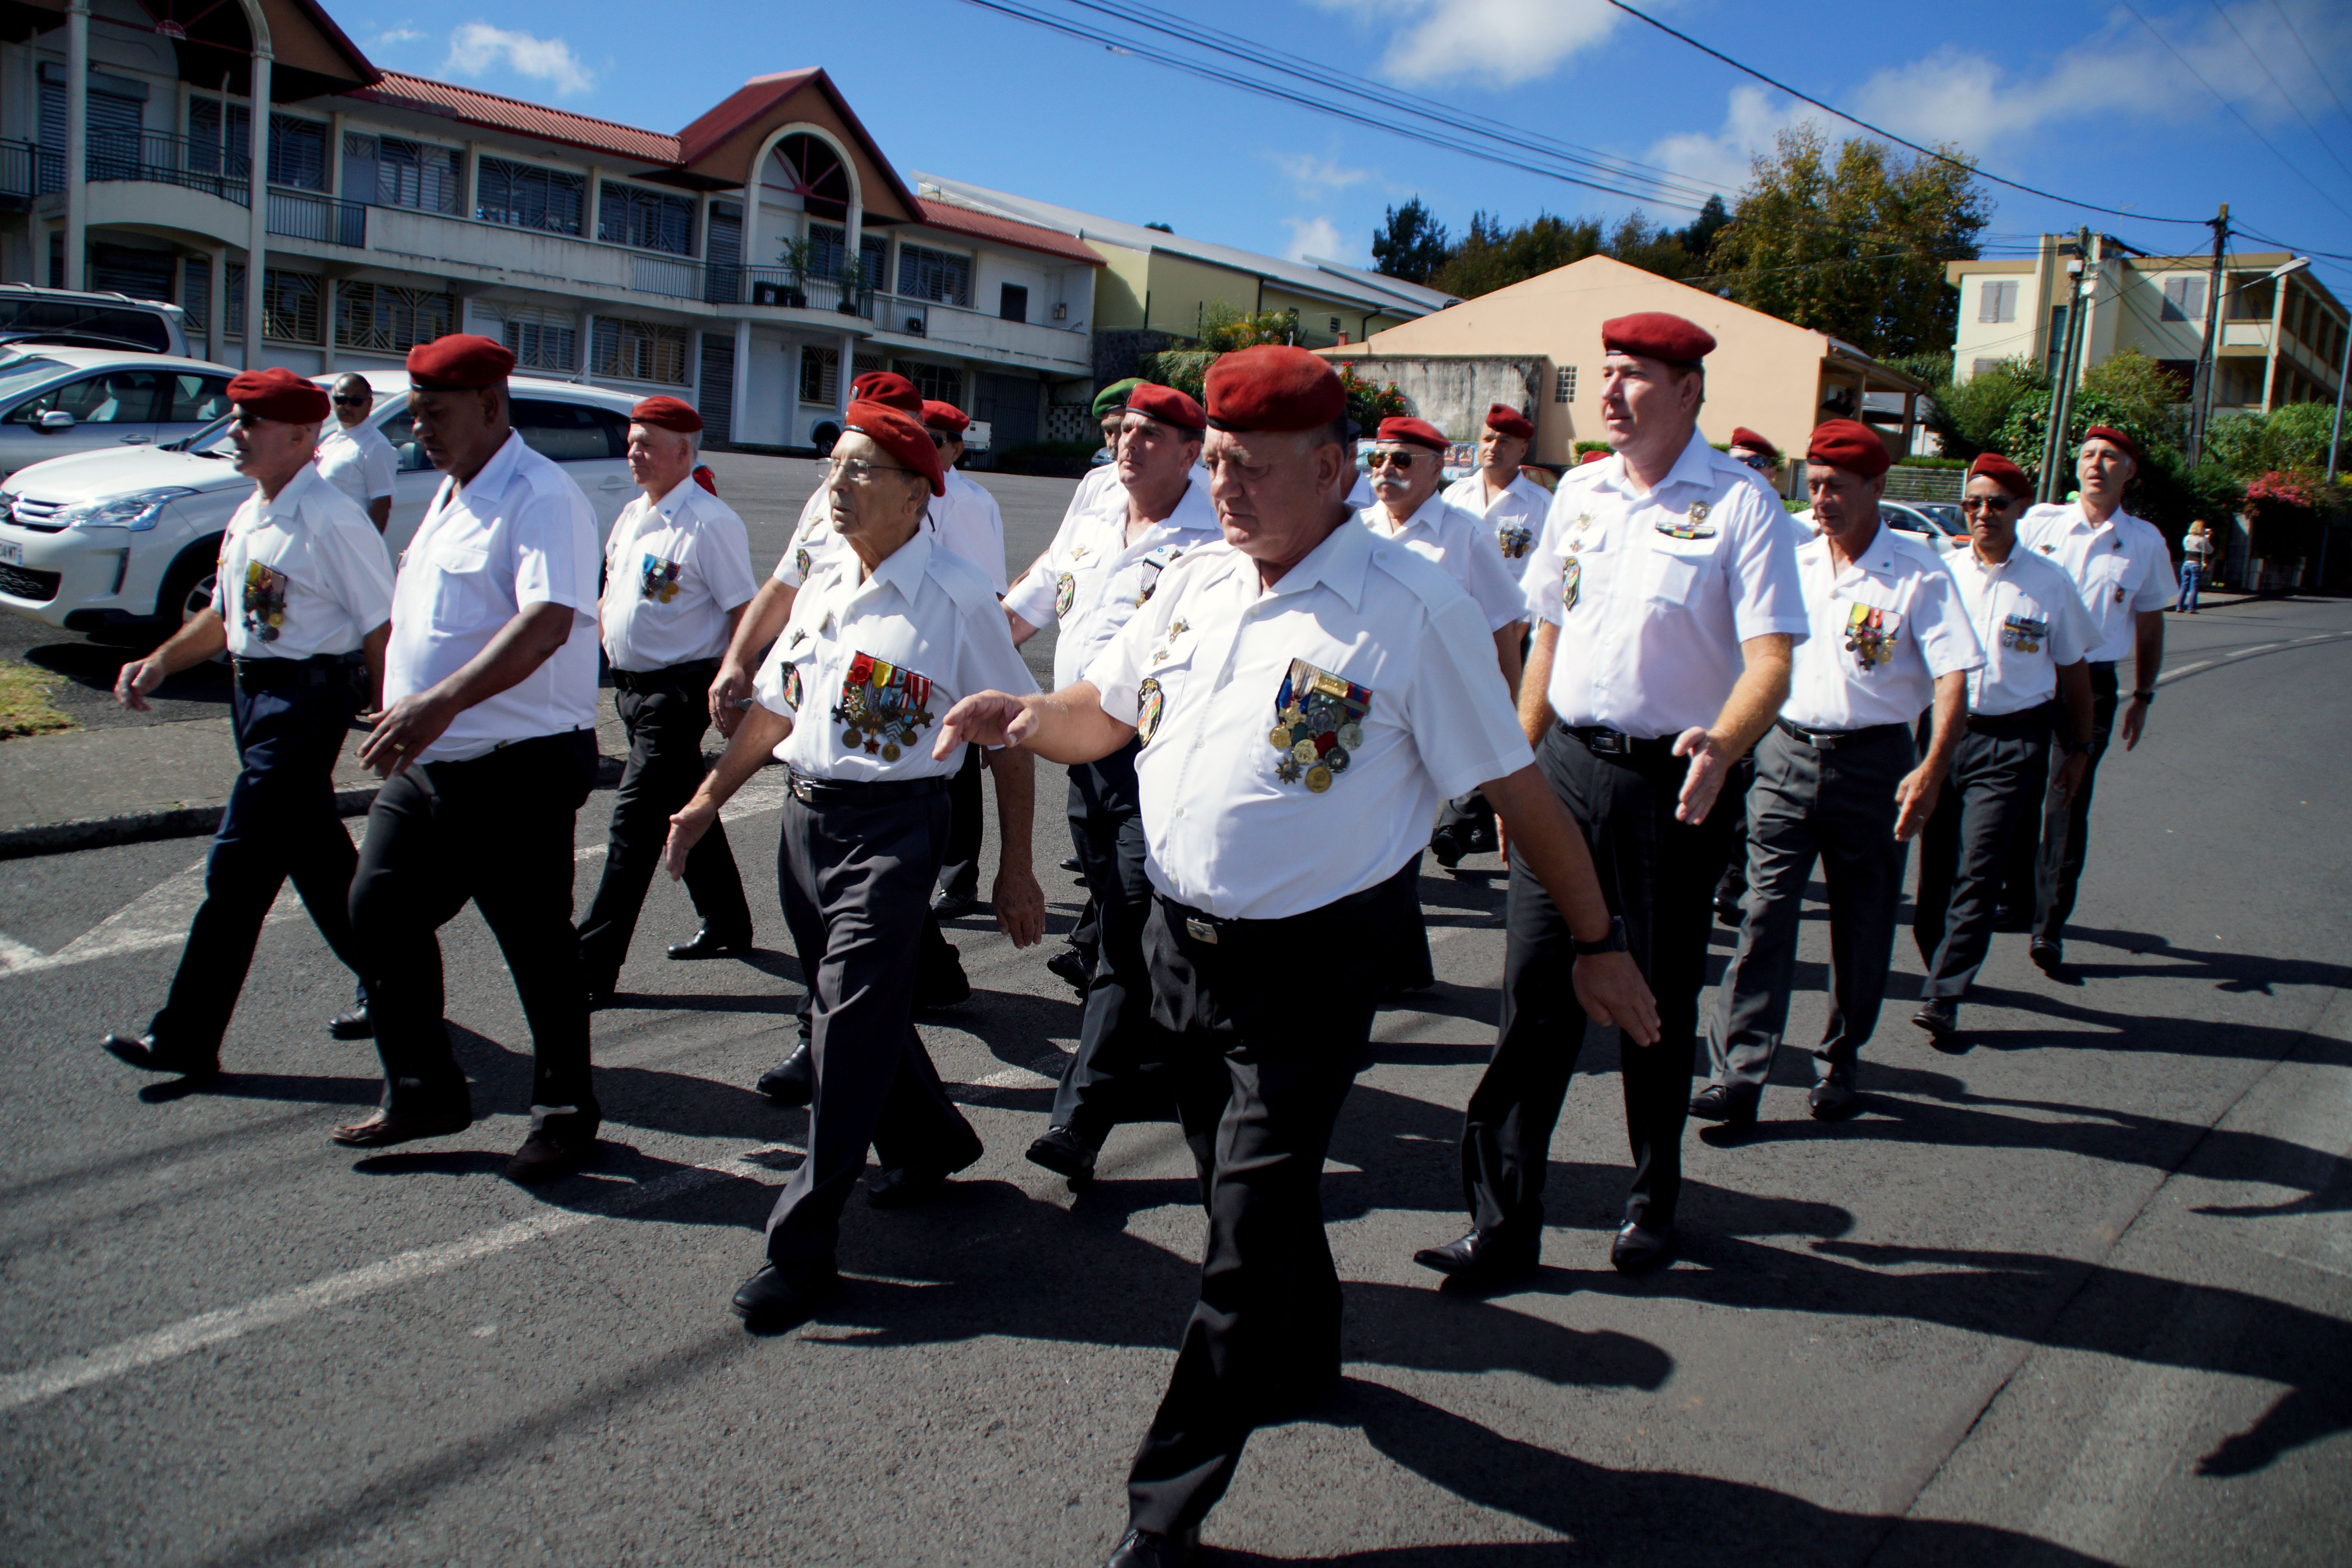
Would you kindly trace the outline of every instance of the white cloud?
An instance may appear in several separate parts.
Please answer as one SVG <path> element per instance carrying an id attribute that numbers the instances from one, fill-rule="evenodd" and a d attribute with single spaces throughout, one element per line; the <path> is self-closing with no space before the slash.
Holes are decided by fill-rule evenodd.
<path id="1" fill-rule="evenodd" d="M 384 30 L 370 38 L 368 42 L 370 47 L 389 47 L 425 40 L 429 35 L 404 25 Z"/>
<path id="2" fill-rule="evenodd" d="M 1323 194 L 1346 189 L 1362 183 L 1371 177 L 1369 170 L 1342 167 L 1332 160 L 1307 153 L 1276 153 L 1271 155 L 1277 168 L 1295 184 L 1302 195 L 1312 198 Z"/>
<path id="3" fill-rule="evenodd" d="M 1463 80 L 1502 89 L 1543 77 L 1573 54 L 1609 37 L 1622 16 L 1602 0 L 1317 0 L 1326 8 L 1351 12 L 1374 25 L 1393 24 L 1396 28 L 1378 71 L 1389 80 L 1419 84 Z"/>
<path id="4" fill-rule="evenodd" d="M 464 24 L 451 34 L 449 52 L 440 68 L 448 75 L 482 76 L 499 68 L 549 84 L 559 95 L 586 91 L 593 86 L 593 78 L 562 38 L 538 38 L 527 33 L 499 28 L 479 21 Z"/>
<path id="5" fill-rule="evenodd" d="M 1690 132 L 1661 139 L 1643 154 L 1643 161 L 1725 193 L 1727 204 L 1748 181 L 1754 153 L 1771 149 L 1779 133 L 1802 121 L 1824 120 L 1818 112 L 1751 85 L 1742 85 L 1731 89 L 1722 130 L 1715 133 Z"/>
<path id="6" fill-rule="evenodd" d="M 1284 253 L 1286 258 L 1295 262 L 1303 261 L 1311 255 L 1334 259 L 1346 259 L 1347 244 L 1337 226 L 1328 216 L 1285 219 L 1293 237 Z"/>

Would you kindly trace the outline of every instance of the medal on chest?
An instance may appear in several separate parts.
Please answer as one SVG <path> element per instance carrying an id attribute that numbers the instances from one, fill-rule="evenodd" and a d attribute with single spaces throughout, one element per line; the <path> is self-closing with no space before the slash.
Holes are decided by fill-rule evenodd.
<path id="1" fill-rule="evenodd" d="M 1179 617 L 1168 626 L 1164 644 L 1153 654 L 1153 662 L 1158 663 L 1171 657 L 1175 640 L 1190 629 L 1187 622 Z"/>
<path id="2" fill-rule="evenodd" d="M 1496 535 L 1498 545 L 1506 559 L 1517 560 L 1525 557 L 1533 542 L 1533 531 L 1527 521 L 1516 519 L 1506 521 L 1497 527 Z"/>
<path id="3" fill-rule="evenodd" d="M 1275 724 L 1268 740 L 1277 752 L 1276 777 L 1285 784 L 1302 782 L 1310 792 L 1320 795 L 1329 789 L 1336 776 L 1346 772 L 1364 739 L 1361 725 L 1374 697 L 1371 690 L 1299 659 L 1293 660 L 1276 695 Z"/>
<path id="4" fill-rule="evenodd" d="M 646 553 L 641 558 L 641 592 L 644 598 L 666 605 L 673 601 L 679 591 L 680 563 Z"/>
<path id="5" fill-rule="evenodd" d="M 1062 572 L 1057 577 L 1055 599 L 1055 612 L 1057 619 L 1067 616 L 1074 605 L 1076 588 L 1075 574 Z"/>
<path id="6" fill-rule="evenodd" d="M 1693 540 L 1713 538 L 1717 531 L 1709 520 L 1712 508 L 1706 502 L 1693 502 L 1680 520 L 1668 516 L 1653 524 L 1658 533 L 1675 540 Z"/>
<path id="7" fill-rule="evenodd" d="M 840 740 L 845 751 L 858 750 L 878 755 L 885 763 L 895 763 L 933 720 L 927 707 L 933 685 L 928 677 L 860 652 L 854 658 L 845 677 L 840 704 L 834 709 L 832 716 L 845 726 Z"/>
<path id="8" fill-rule="evenodd" d="M 2038 652 L 2047 634 L 2047 622 L 2016 615 L 2010 615 L 2004 618 L 2000 639 L 2002 647 L 2026 653 Z"/>
<path id="9" fill-rule="evenodd" d="M 284 574 L 258 563 L 248 563 L 242 595 L 242 612 L 247 631 L 265 642 L 273 642 L 280 637 L 285 619 L 288 580 Z"/>
<path id="10" fill-rule="evenodd" d="M 1845 648 L 1853 655 L 1862 673 L 1866 674 L 1892 661 L 1899 640 L 1900 614 L 1857 604 L 1851 606 L 1847 623 Z"/>

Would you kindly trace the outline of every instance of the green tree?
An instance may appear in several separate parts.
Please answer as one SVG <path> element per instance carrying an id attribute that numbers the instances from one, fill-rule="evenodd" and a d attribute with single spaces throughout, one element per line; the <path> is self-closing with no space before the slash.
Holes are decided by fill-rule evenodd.
<path id="1" fill-rule="evenodd" d="M 1970 459 L 1987 450 L 2008 452 L 2000 444 L 2002 428 L 2021 399 L 2037 392 L 2045 395 L 2050 382 L 2039 363 L 2019 356 L 2000 362 L 1965 383 L 1956 384 L 1946 376 L 1931 388 L 1924 421 L 1937 439 L 1943 457 Z"/>
<path id="2" fill-rule="evenodd" d="M 1799 325 L 1831 333 L 1879 358 L 1948 348 L 1954 339 L 1958 296 L 1943 281 L 1946 262 L 1974 258 L 1990 212 L 1972 171 L 1925 156 L 1907 161 L 1880 142 L 1853 137 L 1832 151 L 1818 128 L 1803 124 L 1780 132 L 1774 155 L 1759 154 L 1728 226 L 1715 236 L 1708 270 L 1736 301 Z"/>
<path id="3" fill-rule="evenodd" d="M 1464 300 L 1489 293 L 1601 252 L 1603 247 L 1600 223 L 1588 219 L 1569 220 L 1546 213 L 1516 228 L 1505 230 L 1498 216 L 1475 213 L 1468 231 L 1430 279 L 1430 286 Z"/>
<path id="4" fill-rule="evenodd" d="M 1705 261 L 1711 253 L 1716 237 L 1730 223 L 1730 216 L 1720 195 L 1711 194 L 1697 218 L 1678 234 L 1682 246 L 1694 260 Z"/>
<path id="5" fill-rule="evenodd" d="M 1370 247 L 1376 271 L 1410 282 L 1425 285 L 1447 258 L 1451 249 L 1447 232 L 1416 195 L 1402 208 L 1388 207 L 1383 226 L 1373 237 Z"/>
<path id="6" fill-rule="evenodd" d="M 2178 449 L 2185 445 L 2185 421 L 2177 381 L 2156 362 L 2137 349 L 2130 349 L 2087 369 L 2076 397 L 2095 393 L 2120 415 L 2120 419 L 2103 421 L 2134 432 L 2147 447 Z"/>

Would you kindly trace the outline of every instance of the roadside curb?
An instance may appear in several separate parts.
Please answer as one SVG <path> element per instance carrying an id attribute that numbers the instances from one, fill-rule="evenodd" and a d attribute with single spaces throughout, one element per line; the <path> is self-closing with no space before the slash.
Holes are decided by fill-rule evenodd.
<path id="1" fill-rule="evenodd" d="M 226 803 L 176 806 L 91 818 L 0 829 L 0 861 L 134 843 L 213 835 L 218 827 Z M 365 815 L 378 794 L 376 785 L 337 790 L 334 799 L 339 817 Z M 599 758 L 597 789 L 616 786 L 624 771 L 621 760 L 604 755 Z"/>

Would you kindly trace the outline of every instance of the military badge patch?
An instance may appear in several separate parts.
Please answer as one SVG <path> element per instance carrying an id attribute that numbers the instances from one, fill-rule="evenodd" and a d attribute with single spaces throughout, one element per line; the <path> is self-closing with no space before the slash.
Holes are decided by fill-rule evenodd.
<path id="1" fill-rule="evenodd" d="M 1309 791 L 1319 794 L 1328 790 L 1336 776 L 1346 772 L 1364 739 L 1361 726 L 1374 698 L 1371 690 L 1299 659 L 1293 660 L 1277 693 L 1275 723 L 1268 740 L 1277 752 L 1276 777 L 1286 784 L 1303 781 Z"/>
<path id="2" fill-rule="evenodd" d="M 795 572 L 805 580 L 811 566 L 811 558 L 809 551 L 804 546 L 795 549 L 794 557 Z"/>
<path id="3" fill-rule="evenodd" d="M 1496 531 L 1497 543 L 1506 559 L 1517 560 L 1525 557 L 1533 543 L 1534 531 L 1524 520 L 1514 519 L 1500 524 Z"/>
<path id="4" fill-rule="evenodd" d="M 1580 595 L 1581 560 L 1571 554 L 1562 563 L 1562 581 L 1561 596 L 1563 611 L 1574 610 Z"/>
<path id="5" fill-rule="evenodd" d="M 1057 578 L 1055 600 L 1055 612 L 1057 619 L 1067 616 L 1074 605 L 1076 587 L 1074 574 L 1063 572 Z"/>
<path id="6" fill-rule="evenodd" d="M 786 665 L 782 684 L 782 696 L 784 702 L 797 712 L 801 704 L 803 688 L 801 671 L 796 665 Z"/>
<path id="7" fill-rule="evenodd" d="M 243 620 L 248 633 L 268 643 L 278 639 L 285 619 L 288 577 L 258 563 L 248 563 L 242 596 Z"/>
<path id="8" fill-rule="evenodd" d="M 1851 605 L 1846 630 L 1845 649 L 1854 655 L 1860 669 L 1864 674 L 1891 662 L 1898 647 L 1901 617 L 1898 612 L 1877 609 L 1861 603 Z"/>
<path id="9" fill-rule="evenodd" d="M 2011 614 L 2003 619 L 2000 640 L 2003 647 L 2028 653 L 2039 652 L 2048 634 L 2048 622 Z"/>
<path id="10" fill-rule="evenodd" d="M 1148 745 L 1155 734 L 1164 714 L 1165 698 L 1164 689 L 1156 679 L 1146 678 L 1139 688 L 1136 727 L 1140 743 Z"/>
<path id="11" fill-rule="evenodd" d="M 641 589 L 644 598 L 667 605 L 674 600 L 679 590 L 680 563 L 665 560 L 651 554 L 642 556 L 641 577 Z"/>
<path id="12" fill-rule="evenodd" d="M 1711 509 L 1706 502 L 1694 502 L 1689 507 L 1684 518 L 1679 521 L 1670 518 L 1661 520 L 1654 525 L 1658 533 L 1677 540 L 1693 540 L 1713 538 L 1717 531 L 1709 520 Z"/>
<path id="13" fill-rule="evenodd" d="M 934 720 L 927 708 L 933 686 L 929 678 L 861 652 L 855 657 L 845 675 L 840 701 L 831 715 L 845 726 L 841 737 L 844 748 L 879 755 L 884 763 L 895 763 Z"/>
<path id="14" fill-rule="evenodd" d="M 1133 603 L 1139 607 L 1147 603 L 1154 591 L 1161 573 L 1185 552 L 1180 545 L 1162 545 L 1147 553 L 1136 565 L 1141 579 Z"/>

